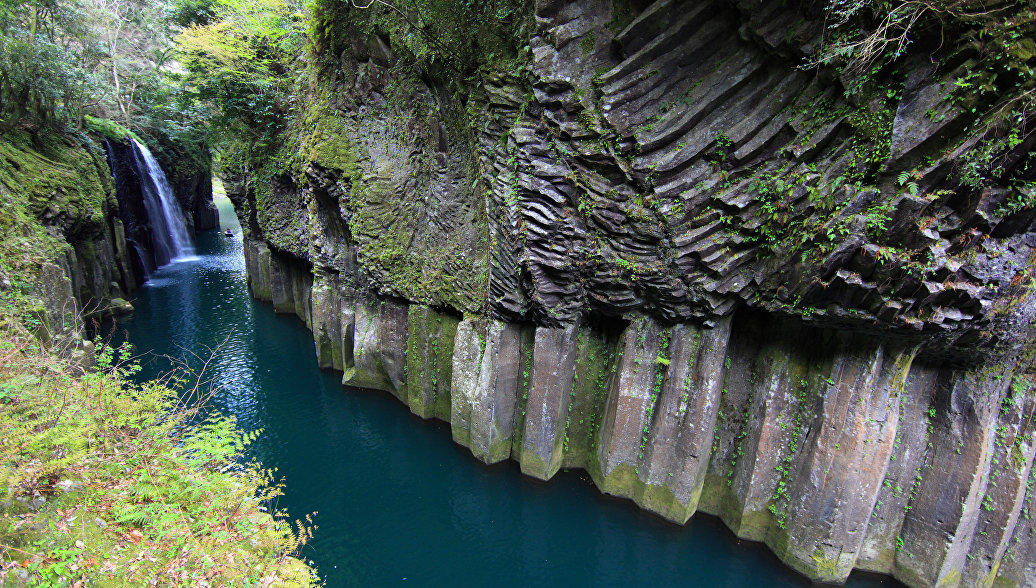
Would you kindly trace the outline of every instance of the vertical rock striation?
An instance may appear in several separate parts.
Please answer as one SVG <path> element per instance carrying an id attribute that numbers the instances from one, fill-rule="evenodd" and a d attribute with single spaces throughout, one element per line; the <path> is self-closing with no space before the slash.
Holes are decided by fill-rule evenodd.
<path id="1" fill-rule="evenodd" d="M 583 468 L 599 488 L 682 525 L 699 510 L 717 516 L 739 537 L 764 542 L 790 566 L 816 581 L 841 582 L 856 568 L 889 574 L 913 586 L 1036 583 L 1031 517 L 1036 313 L 1032 284 L 1036 247 L 1032 134 L 1004 142 L 1007 130 L 985 125 L 994 113 L 985 102 L 964 109 L 958 83 L 983 55 L 972 45 L 949 51 L 937 38 L 908 46 L 900 67 L 875 75 L 800 66 L 822 60 L 824 12 L 807 2 L 539 0 L 499 12 L 467 33 L 476 62 L 459 78 L 424 57 L 441 49 L 417 46 L 393 13 L 324 6 L 310 71 L 313 84 L 277 160 L 229 187 L 250 235 L 245 248 L 252 292 L 311 325 L 320 364 L 344 371 L 344 384 L 389 390 L 418 416 L 449 421 L 454 440 L 487 464 L 514 458 L 525 474 L 547 481 L 562 468 Z M 997 173 L 975 184 L 976 162 L 996 146 Z M 1011 68 L 1030 68 L 1027 45 L 1010 54 Z M 464 69 L 463 52 L 445 61 Z"/>
<path id="2" fill-rule="evenodd" d="M 373 296 L 353 296 L 340 277 L 316 273 L 303 261 L 249 239 L 245 248 L 251 291 L 310 324 L 321 365 L 344 370 L 343 384 L 390 391 L 416 415 L 450 422 L 454 440 L 488 465 L 513 457 L 526 474 L 547 481 L 561 468 L 586 468 L 601 491 L 628 499 L 680 525 L 699 510 L 721 517 L 738 536 L 767 543 L 782 560 L 811 579 L 843 582 L 854 568 L 889 573 L 911 585 L 1027 583 L 1032 573 L 1026 550 L 1032 549 L 1030 508 L 1036 401 L 1031 373 L 1008 377 L 1001 372 L 940 367 L 918 358 L 916 347 L 899 347 L 868 335 L 827 331 L 745 310 L 709 326 L 682 323 L 667 325 L 645 315 L 622 321 L 595 320 L 558 327 L 540 327 L 471 315 L 459 319 L 426 305 Z"/>

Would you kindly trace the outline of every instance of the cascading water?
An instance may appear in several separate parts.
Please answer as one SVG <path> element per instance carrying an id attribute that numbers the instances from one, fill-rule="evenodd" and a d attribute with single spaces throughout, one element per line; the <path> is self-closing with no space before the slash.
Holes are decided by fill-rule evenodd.
<path id="1" fill-rule="evenodd" d="M 162 169 L 146 146 L 136 140 L 132 140 L 135 161 L 137 168 L 141 174 L 143 199 L 152 229 L 152 238 L 154 245 L 155 262 L 160 266 L 177 259 L 193 255 L 193 248 L 189 237 L 181 208 Z"/>

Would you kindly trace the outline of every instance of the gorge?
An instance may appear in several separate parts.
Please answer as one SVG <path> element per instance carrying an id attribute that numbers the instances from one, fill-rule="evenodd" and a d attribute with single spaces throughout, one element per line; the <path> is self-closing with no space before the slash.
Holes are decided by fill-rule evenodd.
<path id="1" fill-rule="evenodd" d="M 135 311 L 119 322 L 136 348 L 148 350 L 142 377 L 160 375 L 187 350 L 204 357 L 206 348 L 220 349 L 208 369 L 218 391 L 211 400 L 212 409 L 235 417 L 244 430 L 262 430 L 245 455 L 275 469 L 286 490 L 276 505 L 297 517 L 316 511 L 314 537 L 299 554 L 312 563 L 327 585 L 462 582 L 470 586 L 515 585 L 531 583 L 616 584 L 644 583 L 743 586 L 804 586 L 809 583 L 764 550 L 737 540 L 717 522 L 699 516 L 686 526 L 676 526 L 598 493 L 584 476 L 562 471 L 547 485 L 523 477 L 516 463 L 485 467 L 452 441 L 449 427 L 419 420 L 389 394 L 341 387 L 340 373 L 319 369 L 310 332 L 296 317 L 276 314 L 270 305 L 252 299 L 247 288 L 241 239 L 210 232 L 197 235 L 197 259 L 161 268 L 135 298 Z M 878 578 L 856 574 L 847 583 L 855 587 L 885 585 Z M 221 205 L 221 224 L 237 232 L 228 203 Z"/>
<path id="2" fill-rule="evenodd" d="M 328 522 L 301 551 L 331 583 L 438 582 L 723 583 L 891 583 L 913 586 L 1027 586 L 1036 584 L 1036 529 L 1032 522 L 1036 416 L 1036 131 L 1036 14 L 1028 3 L 1009 0 L 870 1 L 406 0 L 244 3 L 175 1 L 177 65 L 162 75 L 174 98 L 143 118 L 148 136 L 90 117 L 75 132 L 13 129 L 0 140 L 0 197 L 26 204 L 40 241 L 59 240 L 38 276 L 45 304 L 41 341 L 73 341 L 75 361 L 88 365 L 93 344 L 82 341 L 84 317 L 96 324 L 137 309 L 113 324 L 136 349 L 153 355 L 141 382 L 165 378 L 168 356 L 212 354 L 213 404 L 245 430 L 270 429 L 244 456 L 287 471 L 285 497 L 292 517 L 314 510 Z M 22 242 L 8 239 L 0 260 L 13 259 Z M 231 238 L 209 230 L 240 218 Z M 213 204 L 212 175 L 230 200 Z M 587 493 L 581 479 L 623 502 Z"/>

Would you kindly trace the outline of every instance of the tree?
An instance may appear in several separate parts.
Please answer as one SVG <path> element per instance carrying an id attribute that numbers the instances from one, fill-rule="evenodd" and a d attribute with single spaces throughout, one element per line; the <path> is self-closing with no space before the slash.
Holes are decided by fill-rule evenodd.
<path id="1" fill-rule="evenodd" d="M 111 97 L 123 121 L 128 123 L 135 110 L 138 91 L 142 86 L 160 84 L 161 69 L 167 60 L 171 46 L 171 30 L 166 17 L 167 5 L 162 2 L 151 2 L 140 0 L 88 0 L 91 6 L 90 25 L 94 29 L 105 49 L 105 66 L 111 85 Z"/>
<path id="2" fill-rule="evenodd" d="M 185 84 L 196 98 L 211 104 L 214 110 L 214 126 L 249 143 L 269 144 L 284 125 L 288 116 L 295 77 L 292 64 L 305 45 L 304 20 L 300 5 L 284 0 L 215 0 L 210 6 L 211 18 L 203 24 L 194 24 L 186 28 L 175 38 L 179 57 L 187 73 Z"/>
<path id="3" fill-rule="evenodd" d="M 89 52 L 89 31 L 84 24 L 83 7 L 77 0 L 9 0 L 0 5 L 0 115 L 3 119 L 0 126 L 7 129 L 22 121 L 52 122 L 61 115 L 73 120 L 81 120 L 85 98 L 97 87 L 97 80 L 82 64 Z"/>

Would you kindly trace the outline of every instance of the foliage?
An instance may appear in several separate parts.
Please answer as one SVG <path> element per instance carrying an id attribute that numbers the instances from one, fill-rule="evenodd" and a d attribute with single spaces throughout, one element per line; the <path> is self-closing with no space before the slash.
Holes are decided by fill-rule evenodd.
<path id="1" fill-rule="evenodd" d="M 99 87 L 99 79 L 82 64 L 96 58 L 96 53 L 90 45 L 82 42 L 89 34 L 83 15 L 83 4 L 77 0 L 17 0 L 0 4 L 0 118 L 0 128 L 8 129 L 19 123 L 37 121 L 49 123 L 62 116 L 75 120 L 82 114 L 84 101 Z"/>
<path id="2" fill-rule="evenodd" d="M 992 6 L 986 0 L 829 0 L 827 8 L 827 25 L 829 34 L 820 57 L 821 62 L 842 64 L 850 74 L 862 74 L 881 61 L 893 61 L 904 55 L 908 47 L 920 37 L 935 30 L 944 33 L 965 33 L 965 41 L 980 38 L 1000 39 L 1005 35 L 1011 38 L 1011 44 L 1032 27 L 1035 16 L 1026 2 L 1016 0 L 998 3 Z"/>
<path id="3" fill-rule="evenodd" d="M 170 20 L 178 26 L 185 28 L 194 25 L 204 25 L 209 23 L 215 16 L 214 0 L 174 0 L 170 8 L 169 16 Z"/>
<path id="4" fill-rule="evenodd" d="M 515 57 L 522 44 L 522 28 L 527 22 L 526 14 L 531 3 L 521 0 L 493 0 L 486 2 L 471 0 L 374 0 L 370 3 L 350 4 L 341 0 L 313 0 L 310 33 L 314 57 L 325 64 L 340 55 L 351 39 L 384 37 L 392 48 L 412 63 L 462 89 L 471 74 L 482 64 Z"/>
<path id="5" fill-rule="evenodd" d="M 211 6 L 213 16 L 204 24 L 195 24 L 185 29 L 176 39 L 177 48 L 187 75 L 184 83 L 193 98 L 213 106 L 212 125 L 217 131 L 216 141 L 230 142 L 243 140 L 264 152 L 271 150 L 278 134 L 284 127 L 292 108 L 292 95 L 296 78 L 293 63 L 304 46 L 303 15 L 299 6 L 283 0 L 263 0 L 256 2 L 241 0 L 216 0 Z"/>
<path id="6" fill-rule="evenodd" d="M 192 112 L 179 99 L 177 75 L 169 60 L 170 38 L 175 22 L 166 16 L 167 2 L 141 0 L 12 0 L 0 6 L 0 127 L 10 128 L 18 124 L 59 126 L 64 123 L 82 129 L 85 115 L 90 114 L 105 118 L 117 118 L 123 123 L 137 128 L 167 121 L 182 120 Z"/>
<path id="7" fill-rule="evenodd" d="M 43 212 L 61 210 L 59 217 L 75 217 L 82 226 L 103 218 L 98 209 L 111 190 L 101 180 L 110 179 L 95 146 L 74 143 L 78 138 L 42 130 L 33 137 L 22 131 L 8 133 L 0 144 L 0 272 L 0 426 L 5 430 L 0 450 L 0 583 L 27 581 L 44 585 L 71 585 L 78 581 L 141 585 L 153 580 L 175 583 L 256 583 L 278 579 L 284 584 L 311 584 L 311 571 L 290 555 L 310 534 L 308 528 L 265 513 L 265 505 L 281 491 L 268 473 L 239 460 L 241 448 L 258 433 L 240 434 L 232 420 L 199 412 L 204 404 L 187 401 L 173 389 L 187 390 L 197 401 L 199 377 L 183 372 L 171 374 L 159 382 L 131 383 L 139 368 L 130 358 L 130 348 L 100 347 L 91 366 L 90 346 L 83 344 L 75 326 L 83 324 L 74 308 L 53 309 L 62 302 L 49 295 L 47 272 L 68 248 L 67 242 L 39 221 Z M 111 133 L 128 132 L 113 123 L 97 120 L 90 123 Z"/>
<path id="8" fill-rule="evenodd" d="M 1013 149 L 1022 145 L 1033 133 L 1031 120 L 1036 108 L 1036 15 L 1029 1 L 1009 0 L 992 4 L 983 0 L 828 0 L 827 30 L 818 56 L 810 65 L 826 64 L 835 67 L 847 82 L 850 93 L 863 94 L 901 65 L 909 47 L 917 43 L 940 53 L 942 70 L 955 76 L 954 88 L 946 100 L 964 112 L 971 123 L 968 134 L 983 139 L 965 150 L 958 173 L 960 182 L 967 187 L 978 189 L 988 186 L 1015 184 L 1015 176 L 1032 175 L 1032 170 L 1006 170 Z M 870 96 L 861 96 L 861 103 Z"/>
<path id="9" fill-rule="evenodd" d="M 154 579 L 176 583 L 285 582 L 296 586 L 312 583 L 311 571 L 289 554 L 309 537 L 309 530 L 265 513 L 263 506 L 280 493 L 269 473 L 236 460 L 242 449 L 257 433 L 239 434 L 232 419 L 215 416 L 198 421 L 197 405 L 186 407 L 172 389 L 154 382 L 134 386 L 129 379 L 139 369 L 128 347 L 100 347 L 97 368 L 84 373 L 80 365 L 26 344 L 29 339 L 10 334 L 0 341 L 0 379 L 7 398 L 0 408 L 0 423 L 6 434 L 0 449 L 4 508 L 0 513 L 0 559 L 8 577 L 20 567 L 42 584 L 53 585 L 112 580 L 142 585 Z"/>

